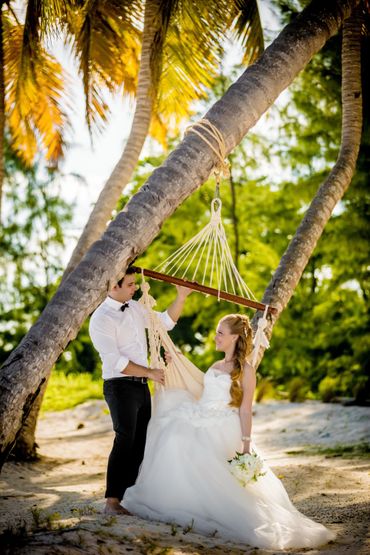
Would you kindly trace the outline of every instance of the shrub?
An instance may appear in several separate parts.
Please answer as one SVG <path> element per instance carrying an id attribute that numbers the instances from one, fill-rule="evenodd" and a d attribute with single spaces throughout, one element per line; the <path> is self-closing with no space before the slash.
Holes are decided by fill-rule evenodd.
<path id="1" fill-rule="evenodd" d="M 333 377 L 327 376 L 321 380 L 319 384 L 318 390 L 320 399 L 324 402 L 330 402 L 340 391 L 340 381 L 338 377 Z"/>
<path id="2" fill-rule="evenodd" d="M 255 399 L 256 402 L 259 403 L 264 399 L 271 399 L 276 397 L 276 392 L 274 386 L 271 381 L 267 378 L 262 378 L 257 384 L 256 388 Z"/>
<path id="3" fill-rule="evenodd" d="M 309 388 L 305 380 L 301 377 L 295 377 L 289 382 L 288 387 L 288 397 L 289 401 L 294 402 L 302 402 L 306 399 L 309 389 Z"/>

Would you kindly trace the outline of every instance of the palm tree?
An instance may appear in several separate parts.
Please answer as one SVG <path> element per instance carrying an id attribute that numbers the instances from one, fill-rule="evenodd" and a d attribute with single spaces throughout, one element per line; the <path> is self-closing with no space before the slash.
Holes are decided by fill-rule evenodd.
<path id="1" fill-rule="evenodd" d="M 351 182 L 355 169 L 361 142 L 363 116 L 362 118 L 361 69 L 361 37 L 363 26 L 363 7 L 355 9 L 350 18 L 344 21 L 342 39 L 342 127 L 341 146 L 337 161 L 327 178 L 319 189 L 281 260 L 263 296 L 263 302 L 277 307 L 278 311 L 274 314 L 269 316 L 269 322 L 266 332 L 271 337 L 273 327 L 284 309 L 287 305 L 301 277 L 321 235 L 336 205 L 345 193 Z M 260 314 L 256 313 L 251 324 L 256 328 Z M 260 359 L 264 356 L 261 351 Z"/>
<path id="2" fill-rule="evenodd" d="M 0 411 L 2 415 L 0 430 L 0 465 L 4 462 L 16 439 L 17 434 L 44 385 L 57 358 L 70 340 L 75 337 L 83 321 L 103 299 L 111 284 L 121 277 L 129 262 L 147 247 L 159 231 L 162 224 L 187 197 L 205 181 L 216 161 L 216 154 L 195 134 L 188 134 L 179 146 L 173 151 L 164 164 L 153 173 L 147 182 L 109 226 L 102 238 L 93 245 L 77 268 L 67 277 L 36 323 L 0 369 Z M 306 65 L 312 57 L 339 28 L 359 2 L 355 0 L 333 0 L 324 3 L 314 0 L 295 20 L 288 25 L 254 65 L 250 66 L 238 80 L 209 111 L 206 116 L 221 132 L 225 139 L 227 152 L 231 151 L 279 95 Z M 350 182 L 353 165 L 341 172 Z M 274 301 L 280 309 L 283 301 L 275 297 Z M 334 204 L 330 197 L 329 211 Z M 304 252 L 303 263 L 307 260 Z"/>
<path id="3" fill-rule="evenodd" d="M 190 0 L 146 0 L 140 66 L 136 96 L 136 105 L 131 131 L 122 154 L 112 173 L 101 192 L 87 223 L 80 237 L 67 267 L 64 278 L 72 271 L 92 244 L 103 233 L 122 192 L 129 182 L 140 156 L 146 138 L 149 132 L 164 143 L 169 120 L 180 120 L 189 115 L 189 106 L 192 101 L 204 95 L 204 88 L 210 85 L 215 74 L 219 58 L 222 51 L 225 33 L 231 28 L 246 49 L 245 62 L 251 62 L 259 55 L 263 47 L 262 33 L 256 0 L 219 0 L 194 2 Z M 86 44 L 90 42 L 89 29 L 102 27 L 102 15 L 97 13 L 93 18 L 88 10 L 85 15 L 93 23 L 89 26 L 83 24 L 77 45 L 83 67 L 88 67 L 89 61 Z M 132 8 L 137 9 L 135 1 Z M 85 90 L 88 97 L 88 85 Z"/>
<path id="4" fill-rule="evenodd" d="M 31 0 L 15 7 L 25 19 L 21 25 L 10 1 L 0 3 L 6 8 L 0 11 L 0 32 L 1 36 L 0 57 L 0 129 L 2 139 L 6 135 L 12 149 L 28 167 L 32 166 L 38 153 L 42 152 L 50 167 L 55 167 L 64 154 L 65 146 L 65 136 L 71 131 L 65 108 L 73 103 L 65 91 L 69 84 L 69 77 L 60 65 L 44 46 L 56 37 L 61 38 L 74 46 L 80 61 L 80 69 L 83 76 L 86 96 L 86 115 L 90 130 L 94 127 L 101 128 L 108 115 L 108 108 L 101 95 L 102 86 L 113 92 L 123 87 L 126 94 L 133 95 L 136 89 L 140 40 L 140 31 L 134 26 L 132 18 L 126 15 L 128 5 L 134 18 L 138 12 L 133 8 L 134 2 L 121 0 L 106 2 L 77 2 L 73 0 Z M 91 16 L 102 13 L 107 17 L 102 29 L 91 32 L 89 19 L 86 15 L 87 5 Z M 4 171 L 2 151 L 4 144 L 0 141 L 0 216 Z M 83 43 L 83 38 L 86 28 L 90 30 L 91 40 L 89 44 Z M 108 7 L 111 13 L 107 14 Z"/>
<path id="5" fill-rule="evenodd" d="M 4 1 L 0 13 L 0 159 L 0 218 L 1 214 L 2 189 L 4 178 L 4 161 L 3 157 L 5 134 L 12 150 L 29 168 L 34 163 L 37 153 L 41 151 L 50 166 L 55 167 L 64 154 L 65 140 L 64 136 L 68 131 L 68 120 L 62 106 L 67 101 L 65 89 L 66 75 L 59 63 L 42 47 L 40 37 L 34 30 L 35 7 L 31 1 L 27 7 L 24 25 L 19 22 L 9 3 L 4 7 Z"/>

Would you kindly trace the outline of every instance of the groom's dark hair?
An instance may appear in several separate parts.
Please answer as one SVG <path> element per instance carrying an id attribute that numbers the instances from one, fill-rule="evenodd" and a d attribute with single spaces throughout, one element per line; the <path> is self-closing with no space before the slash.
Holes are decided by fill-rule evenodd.
<path id="1" fill-rule="evenodd" d="M 130 265 L 126 270 L 126 271 L 124 275 L 117 283 L 118 286 L 121 287 L 125 276 L 127 275 L 131 275 L 136 273 L 136 269 L 135 267 Z"/>

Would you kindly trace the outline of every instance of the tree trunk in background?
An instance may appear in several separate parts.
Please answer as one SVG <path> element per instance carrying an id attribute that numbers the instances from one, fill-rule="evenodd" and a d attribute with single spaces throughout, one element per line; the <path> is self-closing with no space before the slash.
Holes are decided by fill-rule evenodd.
<path id="1" fill-rule="evenodd" d="M 38 418 L 41 406 L 47 386 L 47 381 L 45 381 L 41 387 L 40 392 L 32 406 L 32 407 L 26 419 L 21 428 L 20 432 L 17 437 L 15 444 L 11 452 L 11 459 L 18 461 L 32 461 L 37 459 L 37 449 L 38 445 L 35 441 L 35 432 Z"/>
<path id="2" fill-rule="evenodd" d="M 236 211 L 237 200 L 236 189 L 234 180 L 233 175 L 233 157 L 229 155 L 230 170 L 229 183 L 230 187 L 231 199 L 231 215 L 234 237 L 234 264 L 239 271 L 239 222 L 238 217 Z"/>
<path id="3" fill-rule="evenodd" d="M 3 37 L 3 22 L 2 11 L 3 3 L 1 0 L 0 5 L 0 227 L 2 220 L 3 188 L 5 172 L 4 153 L 5 127 L 5 95 L 4 72 L 4 66 L 5 62 L 4 60 Z"/>
<path id="4" fill-rule="evenodd" d="M 129 262 L 144 251 L 158 233 L 163 223 L 187 197 L 205 181 L 217 160 L 216 153 L 196 135 L 189 133 L 163 164 L 153 172 L 147 182 L 110 224 L 102 238 L 93 245 L 77 267 L 64 281 L 35 324 L 3 365 L 0 372 L 0 466 L 4 462 L 15 441 L 20 429 L 58 357 L 70 340 L 74 338 L 85 319 L 103 299 L 110 288 L 123 274 Z M 226 140 L 226 155 L 235 147 L 279 95 L 322 47 L 331 35 L 335 34 L 357 4 L 358 0 L 331 0 L 324 2 L 314 0 L 311 5 L 298 16 L 285 28 L 255 64 L 249 67 L 239 79 L 209 111 L 206 116 L 220 131 Z M 279 299 L 278 308 L 284 304 Z"/>
<path id="5" fill-rule="evenodd" d="M 148 134 L 151 120 L 156 87 L 152 80 L 151 65 L 151 53 L 153 49 L 153 44 L 156 40 L 162 20 L 159 16 L 160 0 L 146 0 L 145 7 L 143 38 L 135 110 L 131 130 L 121 157 L 101 192 L 84 229 L 73 252 L 64 274 L 63 279 L 76 267 L 89 248 L 104 232 L 120 197 L 131 178 L 139 159 L 146 138 Z"/>
<path id="6" fill-rule="evenodd" d="M 287 305 L 303 273 L 321 235 L 336 205 L 343 196 L 350 184 L 353 177 L 361 143 L 362 125 L 363 121 L 362 112 L 361 55 L 361 37 L 363 18 L 360 7 L 353 11 L 352 16 L 344 22 L 343 28 L 342 51 L 342 126 L 341 147 L 337 161 L 329 175 L 319 189 L 281 260 L 277 269 L 263 296 L 263 302 L 274 306 L 279 310 L 275 315 L 269 315 L 269 324 L 266 330 L 268 336 L 271 336 L 273 327 L 282 312 Z M 259 315 L 257 312 L 252 321 L 252 325 L 255 329 Z M 259 362 L 264 354 L 261 349 Z"/>

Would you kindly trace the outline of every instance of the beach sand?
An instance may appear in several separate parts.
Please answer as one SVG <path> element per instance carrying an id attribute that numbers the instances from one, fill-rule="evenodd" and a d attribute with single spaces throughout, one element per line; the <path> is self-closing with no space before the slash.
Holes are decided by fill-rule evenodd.
<path id="1" fill-rule="evenodd" d="M 258 404 L 254 406 L 253 436 L 258 447 L 274 471 L 283 482 L 292 500 L 299 510 L 337 532 L 337 540 L 321 548 L 280 551 L 269 551 L 223 541 L 217 534 L 213 537 L 205 537 L 173 525 L 146 521 L 135 517 L 107 517 L 102 514 L 106 463 L 113 437 L 110 418 L 104 401 L 92 401 L 66 411 L 44 414 L 38 423 L 37 438 L 41 459 L 34 463 L 6 463 L 0 476 L 0 530 L 6 533 L 2 540 L 1 553 L 35 555 L 74 554 L 146 554 L 150 555 L 203 554 L 254 554 L 263 555 L 268 553 L 349 554 L 370 555 L 369 523 L 370 519 L 370 459 L 362 457 L 329 457 L 323 454 L 308 455 L 307 447 L 329 447 L 370 442 L 369 418 L 370 408 L 315 402 L 295 403 L 276 401 Z"/>

